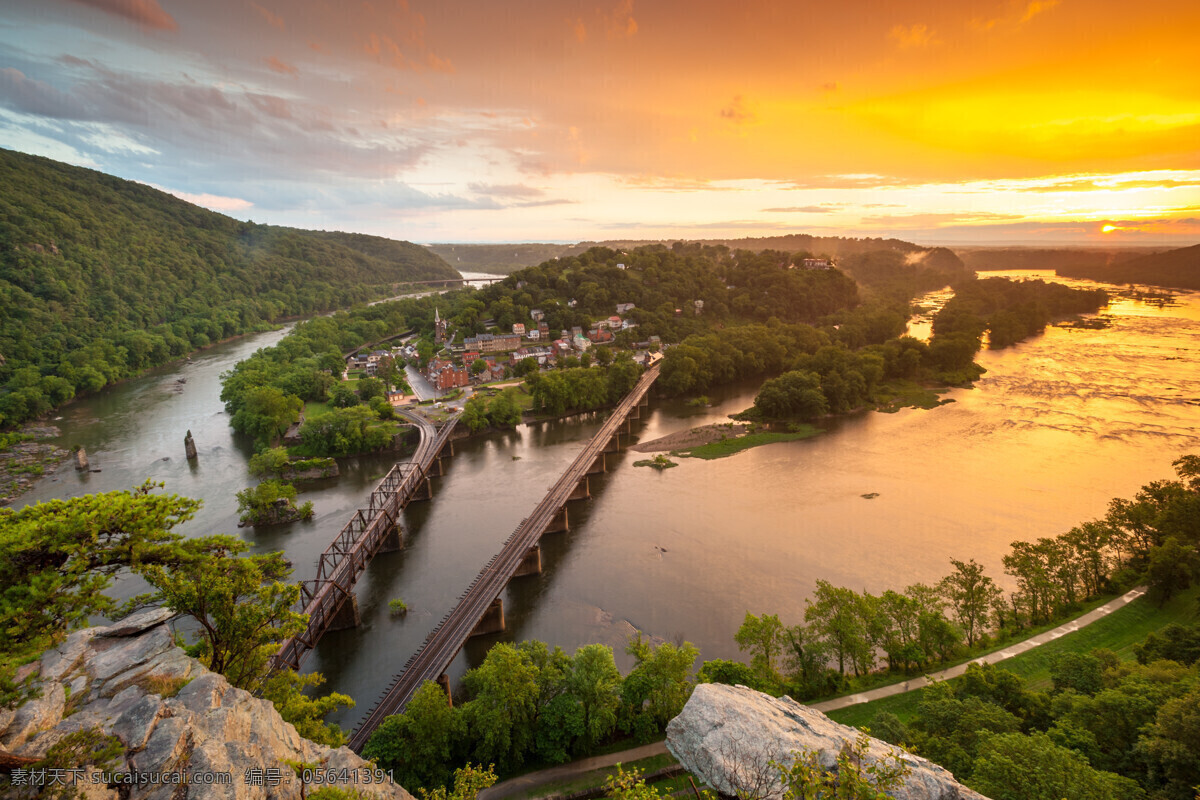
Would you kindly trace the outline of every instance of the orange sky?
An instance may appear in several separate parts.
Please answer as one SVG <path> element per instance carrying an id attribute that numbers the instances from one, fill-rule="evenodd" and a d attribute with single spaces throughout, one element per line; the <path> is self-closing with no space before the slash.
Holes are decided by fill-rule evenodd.
<path id="1" fill-rule="evenodd" d="M 44 0 L 17 5 L 0 25 L 0 145 L 84 164 L 162 187 L 243 218 L 305 226 L 361 230 L 420 241 L 560 240 L 761 235 L 782 231 L 897 236 L 923 241 L 1192 243 L 1200 238 L 1200 9 L 1195 2 L 1120 3 L 1100 0 L 800 3 L 519 0 L 504 3 L 288 0 Z"/>

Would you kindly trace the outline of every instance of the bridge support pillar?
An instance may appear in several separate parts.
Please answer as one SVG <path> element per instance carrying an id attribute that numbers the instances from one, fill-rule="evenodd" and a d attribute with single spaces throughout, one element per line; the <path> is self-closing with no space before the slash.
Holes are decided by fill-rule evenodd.
<path id="1" fill-rule="evenodd" d="M 620 432 L 616 432 L 613 436 L 605 445 L 602 452 L 605 453 L 616 453 L 620 451 Z"/>
<path id="2" fill-rule="evenodd" d="M 505 631 L 505 622 L 502 598 L 496 598 L 489 607 L 470 635 L 472 637 L 486 635 Z"/>
<path id="3" fill-rule="evenodd" d="M 403 532 L 400 524 L 394 524 L 388 528 L 388 530 L 381 542 L 377 552 L 381 553 L 394 552 L 403 548 Z"/>
<path id="4" fill-rule="evenodd" d="M 542 570 L 540 547 L 538 544 L 530 547 L 521 563 L 514 572 L 514 577 L 518 577 L 541 574 Z"/>
<path id="5" fill-rule="evenodd" d="M 427 477 L 441 477 L 446 473 L 440 456 L 434 458 L 431 462 L 428 470 L 426 474 Z"/>
<path id="6" fill-rule="evenodd" d="M 346 592 L 344 600 L 326 630 L 335 631 L 357 627 L 362 623 L 356 596 L 353 592 Z"/>
<path id="7" fill-rule="evenodd" d="M 632 405 L 626 419 L 640 419 L 640 403 L 636 403 Z"/>
<path id="8" fill-rule="evenodd" d="M 626 417 L 625 421 L 622 423 L 623 431 L 627 435 L 632 433 L 632 424 L 629 417 Z"/>
<path id="9" fill-rule="evenodd" d="M 437 679 L 436 683 L 440 686 L 445 693 L 449 707 L 453 708 L 453 702 L 449 679 L 447 673 L 442 673 Z"/>
<path id="10" fill-rule="evenodd" d="M 420 501 L 431 500 L 433 495 L 430 481 L 428 476 L 420 479 L 410 498 L 410 501 Z"/>
<path id="11" fill-rule="evenodd" d="M 601 452 L 586 473 L 587 475 L 602 474 L 607 471 L 606 467 L 605 456 Z"/>
<path id="12" fill-rule="evenodd" d="M 567 499 L 571 501 L 578 500 L 590 499 L 590 489 L 587 475 L 585 474 Z"/>
<path id="13" fill-rule="evenodd" d="M 564 532 L 569 530 L 567 507 L 564 505 L 554 517 L 548 525 L 544 532 L 549 533 Z"/>
<path id="14" fill-rule="evenodd" d="M 452 457 L 454 454 L 454 450 L 453 441 L 447 441 L 437 455 L 438 458 L 447 457 Z"/>

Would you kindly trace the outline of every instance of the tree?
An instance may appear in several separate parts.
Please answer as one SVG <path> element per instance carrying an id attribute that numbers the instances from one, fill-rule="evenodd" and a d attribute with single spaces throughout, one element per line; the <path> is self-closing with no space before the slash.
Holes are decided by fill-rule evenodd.
<path id="1" fill-rule="evenodd" d="M 293 395 L 287 395 L 273 386 L 261 386 L 247 392 L 241 407 L 232 417 L 230 423 L 235 430 L 253 437 L 260 442 L 267 443 L 283 435 L 296 419 L 303 407 L 303 400 Z"/>
<path id="2" fill-rule="evenodd" d="M 0 507 L 0 606 L 0 654 L 37 653 L 68 630 L 83 625 L 91 615 L 120 616 L 116 602 L 104 594 L 115 574 L 123 569 L 175 562 L 181 558 L 181 536 L 172 529 L 193 517 L 201 502 L 153 491 L 162 485 L 148 482 L 135 489 L 43 502 L 14 510 Z M 0 658 L 0 699 L 5 703 L 16 699 L 9 660 Z"/>
<path id="3" fill-rule="evenodd" d="M 950 559 L 955 571 L 943 579 L 939 588 L 953 609 L 955 617 L 965 636 L 968 646 L 972 646 L 985 631 L 991 609 L 1003 593 L 984 572 L 983 567 L 973 560 L 966 562 Z"/>
<path id="4" fill-rule="evenodd" d="M 348 408 L 359 404 L 359 399 L 355 392 L 343 383 L 339 383 L 332 388 L 328 395 L 329 404 L 335 408 Z"/>
<path id="5" fill-rule="evenodd" d="M 866 733 L 860 734 L 853 745 L 845 741 L 833 771 L 823 768 L 818 752 L 793 752 L 791 765 L 776 764 L 783 787 L 783 800 L 885 800 L 892 796 L 890 792 L 903 786 L 910 770 L 898 752 L 891 749 L 885 757 L 876 759 L 870 757 L 870 742 Z"/>
<path id="6" fill-rule="evenodd" d="M 181 545 L 181 557 L 169 564 L 145 564 L 139 570 L 168 607 L 194 618 L 197 624 L 198 657 L 212 670 L 225 676 L 233 686 L 255 692 L 260 691 L 266 678 L 268 661 L 282 641 L 304 629 L 305 617 L 291 609 L 299 599 L 299 587 L 283 582 L 292 571 L 281 552 L 240 556 L 251 547 L 246 542 L 226 536 L 210 536 L 188 540 Z"/>
<path id="7" fill-rule="evenodd" d="M 1111 773 L 1094 770 L 1081 755 L 1055 744 L 1045 733 L 1035 732 L 1028 735 L 1017 733 L 998 734 L 985 738 L 981 743 L 969 784 L 976 790 L 994 800 L 1119 800 L 1129 795 L 1131 781 Z"/>
<path id="8" fill-rule="evenodd" d="M 487 402 L 482 396 L 477 395 L 470 398 L 464 405 L 460 421 L 469 428 L 472 433 L 476 433 L 488 426 Z"/>
<path id="9" fill-rule="evenodd" d="M 439 787 L 427 792 L 423 790 L 419 792 L 421 800 L 475 800 L 480 791 L 493 785 L 496 781 L 496 776 L 491 764 L 486 770 L 474 765 L 469 765 L 455 770 L 452 788 Z"/>
<path id="10" fill-rule="evenodd" d="M 747 611 L 744 621 L 734 637 L 740 651 L 752 653 L 751 666 L 761 683 L 770 686 L 778 685 L 780 678 L 778 660 L 786 644 L 786 632 L 777 615 L 764 615 L 760 618 Z"/>
<path id="11" fill-rule="evenodd" d="M 369 403 L 373 398 L 386 396 L 386 388 L 383 382 L 377 378 L 371 377 L 365 377 L 359 380 L 356 392 L 360 401 L 364 403 Z"/>
<path id="12" fill-rule="evenodd" d="M 514 428 L 521 423 L 523 416 L 522 408 L 514 398 L 515 389 L 509 388 L 493 399 L 488 405 L 487 416 L 488 421 L 493 425 L 500 428 Z"/>
<path id="13" fill-rule="evenodd" d="M 319 673 L 309 673 L 302 676 L 289 668 L 273 672 L 264 682 L 261 691 L 261 696 L 272 703 L 283 719 L 294 726 L 301 736 L 314 742 L 336 748 L 346 744 L 347 737 L 337 725 L 323 722 L 323 718 L 343 706 L 352 708 L 355 704 L 348 695 L 332 693 L 323 697 L 311 697 L 304 692 L 306 688 L 320 686 L 326 679 Z"/>
<path id="14" fill-rule="evenodd" d="M 297 492 L 292 484 L 270 479 L 237 493 L 238 509 L 242 524 L 265 525 L 278 524 L 293 521 L 297 519 L 310 519 L 314 514 L 312 502 L 306 502 L 297 508 L 293 503 Z"/>
<path id="15" fill-rule="evenodd" d="M 1163 544 L 1151 548 L 1148 555 L 1147 578 L 1150 592 L 1160 606 L 1180 591 L 1187 589 L 1190 585 L 1200 566 L 1196 547 L 1184 544 L 1174 537 L 1170 537 Z"/>
<path id="16" fill-rule="evenodd" d="M 806 600 L 805 620 L 810 623 L 810 631 L 818 636 L 826 643 L 838 662 L 838 671 L 845 673 L 848 661 L 857 675 L 862 673 L 864 665 L 874 657 L 870 656 L 872 647 L 863 613 L 864 607 L 862 597 L 849 588 L 835 587 L 825 580 L 818 580 L 813 600 Z"/>
<path id="17" fill-rule="evenodd" d="M 687 642 L 677 646 L 671 643 L 664 643 L 656 647 L 644 640 L 639 632 L 629 642 L 625 651 L 635 657 L 636 665 L 622 683 L 622 696 L 625 706 L 625 724 L 642 735 L 647 735 L 652 730 L 658 730 L 681 711 L 689 696 L 694 685 L 690 675 L 692 666 L 699 653 L 695 646 Z"/>
<path id="18" fill-rule="evenodd" d="M 464 684 L 473 699 L 463 708 L 472 739 L 475 743 L 475 756 L 482 763 L 496 763 L 503 770 L 509 770 L 522 764 L 534 741 L 536 713 L 535 702 L 538 696 L 537 671 L 528 654 L 507 643 L 499 643 L 490 649 L 482 665 L 465 673 Z"/>
<path id="19" fill-rule="evenodd" d="M 487 361 L 482 358 L 477 358 L 470 364 L 470 372 L 473 376 L 478 375 L 487 370 L 489 366 Z"/>
<path id="20" fill-rule="evenodd" d="M 607 775 L 604 780 L 605 796 L 614 800 L 658 800 L 661 796 L 659 792 L 645 782 L 642 770 L 634 766 L 627 772 L 619 762 L 616 773 Z"/>
<path id="21" fill-rule="evenodd" d="M 371 736 L 363 750 L 363 757 L 376 761 L 382 768 L 395 770 L 394 779 L 410 791 L 448 786 L 451 778 L 450 767 L 457 752 L 464 743 L 465 725 L 461 709 L 451 707 L 442 688 L 428 679 L 416 691 L 402 714 L 387 717 Z"/>
<path id="22" fill-rule="evenodd" d="M 580 647 L 573 656 L 568 684 L 570 693 L 577 698 L 582 710 L 585 751 L 589 752 L 615 728 L 621 699 L 620 690 L 622 679 L 614 661 L 612 649 L 599 643 Z"/>

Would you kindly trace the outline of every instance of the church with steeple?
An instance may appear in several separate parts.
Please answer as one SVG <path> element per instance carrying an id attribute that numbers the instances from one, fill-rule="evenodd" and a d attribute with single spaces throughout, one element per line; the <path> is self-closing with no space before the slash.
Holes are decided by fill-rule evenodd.
<path id="1" fill-rule="evenodd" d="M 442 344 L 445 342 L 446 332 L 446 321 L 440 317 L 439 309 L 435 305 L 435 316 L 434 320 L 435 324 L 435 344 Z"/>

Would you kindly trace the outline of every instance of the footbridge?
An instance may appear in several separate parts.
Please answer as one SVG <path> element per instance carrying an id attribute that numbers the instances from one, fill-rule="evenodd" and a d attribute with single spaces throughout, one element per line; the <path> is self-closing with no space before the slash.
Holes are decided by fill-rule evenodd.
<path id="1" fill-rule="evenodd" d="M 605 455 L 621 450 L 621 436 L 631 433 L 632 421 L 640 418 L 640 411 L 648 402 L 647 393 L 659 374 L 660 364 L 655 364 L 648 369 L 532 512 L 507 539 L 499 553 L 487 564 L 462 595 L 454 609 L 446 615 L 391 683 L 375 706 L 352 735 L 349 744 L 356 752 L 360 752 L 372 733 L 387 717 L 401 712 L 424 680 L 437 680 L 450 693 L 446 670 L 469 638 L 505 630 L 502 593 L 511 579 L 541 573 L 540 537 L 545 533 L 566 531 L 569 526 L 567 505 L 570 501 L 590 498 L 589 475 L 607 472 Z"/>
<path id="2" fill-rule="evenodd" d="M 399 415 L 413 423 L 419 431 L 419 443 L 411 459 L 394 465 L 371 493 L 366 507 L 358 509 L 319 558 L 316 579 L 301 583 L 301 612 L 309 616 L 304 631 L 284 641 L 273 659 L 272 668 L 298 668 L 325 632 L 358 626 L 360 620 L 356 595 L 352 592 L 356 581 L 376 554 L 400 549 L 404 540 L 399 515 L 410 502 L 432 498 L 431 478 L 444 474 L 443 457 L 453 456 L 453 445 L 448 439 L 457 421 L 453 418 L 439 428 L 417 413 L 398 410 Z"/>

